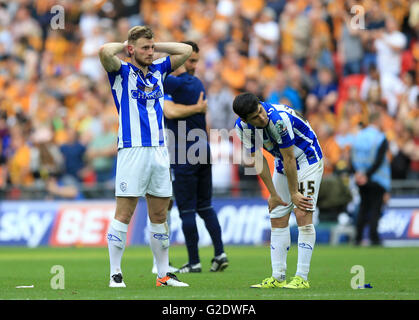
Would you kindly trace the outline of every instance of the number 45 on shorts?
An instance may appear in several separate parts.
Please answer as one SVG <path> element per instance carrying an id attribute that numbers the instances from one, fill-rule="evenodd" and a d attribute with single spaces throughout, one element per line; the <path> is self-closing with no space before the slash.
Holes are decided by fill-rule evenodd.
<path id="1" fill-rule="evenodd" d="M 299 186 L 298 190 L 301 194 L 309 196 L 311 196 L 315 194 L 315 181 L 311 180 L 307 180 L 309 181 L 303 181 L 299 182 Z M 307 195 L 305 192 L 307 189 Z"/>

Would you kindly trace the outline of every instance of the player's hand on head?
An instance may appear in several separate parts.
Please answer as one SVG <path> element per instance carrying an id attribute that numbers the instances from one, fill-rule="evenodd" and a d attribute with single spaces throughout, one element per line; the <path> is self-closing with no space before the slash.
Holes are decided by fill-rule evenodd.
<path id="1" fill-rule="evenodd" d="M 288 204 L 281 199 L 278 195 L 274 195 L 276 196 L 270 196 L 268 200 L 268 207 L 270 213 L 274 208 L 276 208 L 278 206 L 287 206 Z"/>
<path id="2" fill-rule="evenodd" d="M 125 40 L 123 43 L 124 47 L 123 51 L 126 56 L 127 57 L 131 57 L 131 53 L 130 55 L 128 48 L 129 43 L 128 45 L 128 40 Z"/>

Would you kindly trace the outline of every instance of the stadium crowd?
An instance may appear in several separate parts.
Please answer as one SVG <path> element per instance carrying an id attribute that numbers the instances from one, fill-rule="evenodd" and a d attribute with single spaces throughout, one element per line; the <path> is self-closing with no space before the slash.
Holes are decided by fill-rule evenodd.
<path id="1" fill-rule="evenodd" d="M 102 43 L 114 41 L 123 42 L 131 26 L 146 24 L 153 28 L 157 41 L 176 41 L 191 40 L 199 43 L 201 59 L 196 74 L 203 82 L 207 91 L 209 127 L 215 129 L 233 129 L 235 117 L 231 109 L 234 96 L 243 91 L 255 92 L 263 101 L 289 104 L 304 114 L 318 135 L 325 157 L 325 176 L 348 173 L 351 143 L 357 131 L 368 124 L 368 114 L 378 110 L 382 115 L 382 127 L 389 142 L 388 156 L 391 162 L 393 179 L 419 179 L 419 0 L 295 0 L 291 1 L 247 0 L 97 0 L 28 0 L 8 1 L 0 0 L 0 188 L 3 198 L 19 199 L 24 188 L 45 188 L 49 197 L 82 198 L 81 187 L 103 185 L 112 188 L 115 167 L 118 118 L 106 77 L 97 53 Z M 239 193 L 246 181 L 254 184 L 256 177 L 244 176 L 240 165 L 214 163 L 214 187 Z M 212 141 L 212 152 L 229 158 L 238 146 L 226 141 Z M 52 22 L 60 18 L 60 12 L 64 13 L 64 28 L 53 27 Z"/>

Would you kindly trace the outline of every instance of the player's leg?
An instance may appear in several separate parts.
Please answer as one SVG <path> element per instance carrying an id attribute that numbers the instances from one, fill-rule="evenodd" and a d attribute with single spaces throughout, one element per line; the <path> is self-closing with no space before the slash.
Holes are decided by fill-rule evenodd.
<path id="1" fill-rule="evenodd" d="M 199 236 L 196 221 L 197 193 L 197 183 L 198 179 L 196 175 L 197 166 L 189 166 L 185 167 L 175 166 L 173 169 L 173 189 L 180 217 L 182 221 L 182 229 L 185 240 L 185 244 L 188 254 L 188 262 L 183 265 L 179 270 L 180 273 L 199 272 L 203 271 L 200 262 L 198 244 L 199 240 Z"/>
<path id="2" fill-rule="evenodd" d="M 283 288 L 286 284 L 287 254 L 290 247 L 290 232 L 288 224 L 290 215 L 289 213 L 277 218 L 271 218 L 271 240 L 270 245 L 272 273 L 271 277 L 266 278 L 260 283 L 251 286 L 251 288 Z"/>
<path id="3" fill-rule="evenodd" d="M 307 211 L 295 207 L 294 212 L 296 217 L 298 228 L 298 247 L 297 270 L 295 276 L 285 288 L 299 289 L 302 288 L 309 288 L 308 275 L 310 269 L 311 259 L 316 239 L 316 235 L 315 228 L 313 224 L 313 211 Z M 317 207 L 316 206 L 320 185 L 323 173 L 323 161 L 311 166 L 299 173 L 298 179 L 300 187 L 300 191 L 306 196 L 310 196 L 313 200 L 313 208 Z"/>
<path id="4" fill-rule="evenodd" d="M 380 185 L 371 182 L 370 189 L 370 213 L 369 234 L 370 240 L 372 245 L 380 245 L 381 243 L 380 238 L 378 232 L 378 224 L 381 214 L 383 203 L 383 199 L 385 191 Z"/>
<path id="5" fill-rule="evenodd" d="M 211 262 L 212 264 L 210 271 L 214 272 L 221 271 L 228 267 L 228 261 L 226 253 L 224 251 L 224 247 L 222 239 L 222 234 L 221 227 L 219 223 L 217 215 L 212 206 L 212 175 L 211 164 L 200 164 L 198 173 L 197 174 L 198 178 L 197 189 L 198 187 L 197 198 L 197 211 L 199 215 L 203 220 L 211 238 L 214 249 L 214 257 Z"/>
<path id="6" fill-rule="evenodd" d="M 359 187 L 360 202 L 357 216 L 356 221 L 356 232 L 355 243 L 356 245 L 360 245 L 362 241 L 363 237 L 363 232 L 366 225 L 368 221 L 368 215 L 370 208 L 370 197 L 368 187 L 365 185 Z"/>
<path id="7" fill-rule="evenodd" d="M 107 234 L 110 263 L 110 273 L 111 277 L 110 282 L 110 287 L 126 287 L 122 279 L 122 275 L 121 262 L 126 243 L 126 238 L 128 230 L 128 226 L 139 199 L 135 197 L 116 197 L 116 210 L 114 219 L 111 222 Z"/>
<path id="8" fill-rule="evenodd" d="M 295 207 L 294 212 L 296 217 L 298 228 L 298 247 L 297 270 L 295 276 L 289 284 L 288 286 L 291 288 L 309 288 L 308 279 L 308 275 L 310 268 L 311 259 L 316 239 L 316 235 L 315 228 L 313 224 L 312 216 L 312 212 L 299 209 Z M 298 282 L 295 285 L 294 282 Z"/>
<path id="9" fill-rule="evenodd" d="M 280 288 L 286 285 L 287 254 L 289 250 L 291 241 L 290 236 L 289 221 L 290 213 L 292 210 L 291 198 L 288 191 L 288 184 L 286 176 L 278 173 L 275 171 L 273 175 L 273 182 L 276 190 L 281 199 L 290 204 L 287 206 L 279 206 L 275 208 L 270 212 L 271 230 L 271 256 L 272 276 L 263 280 L 261 283 L 250 286 L 253 288 Z"/>
<path id="10" fill-rule="evenodd" d="M 282 282 L 286 280 L 287 258 L 287 254 L 289 250 L 291 242 L 289 225 L 288 224 L 290 215 L 292 208 L 291 198 L 288 189 L 288 182 L 286 176 L 275 171 L 273 175 L 273 183 L 278 194 L 284 202 L 288 203 L 288 206 L 279 206 L 275 208 L 270 212 L 271 222 L 271 252 L 272 276 Z"/>
<path id="11" fill-rule="evenodd" d="M 150 222 L 149 230 L 150 232 L 150 245 L 156 264 L 158 277 L 164 277 L 168 271 L 168 261 L 169 239 L 169 230 L 166 219 L 167 210 L 170 202 L 170 198 L 162 198 L 147 194 L 146 197 L 148 211 Z"/>
<path id="12" fill-rule="evenodd" d="M 172 195 L 172 184 L 170 174 L 170 164 L 167 149 L 164 147 L 150 147 L 150 157 L 152 161 L 152 171 L 149 183 L 147 187 L 146 198 L 150 223 L 150 246 L 154 256 L 157 268 L 157 275 L 156 286 L 188 286 L 187 284 L 179 281 L 174 274 L 169 272 L 169 230 L 167 222 L 167 213 Z"/>
<path id="13" fill-rule="evenodd" d="M 291 214 L 287 214 L 280 218 L 271 218 L 271 253 L 272 275 L 276 279 L 281 282 L 286 280 L 287 260 L 287 255 L 291 244 L 290 231 L 288 223 L 290 215 Z"/>
<path id="14" fill-rule="evenodd" d="M 111 222 L 109 227 L 107 236 L 110 262 L 110 274 L 111 278 L 110 283 L 110 287 L 124 287 L 125 285 L 122 279 L 121 262 L 126 242 L 126 237 L 129 223 L 134 212 L 138 201 L 139 196 L 143 195 L 144 191 L 142 187 L 146 182 L 148 178 L 146 174 L 148 171 L 148 165 L 147 161 L 141 161 L 144 157 L 144 153 L 142 148 L 123 148 L 118 151 L 115 184 L 116 210 L 114 218 Z"/>
<path id="15" fill-rule="evenodd" d="M 170 215 L 172 207 L 173 207 L 173 200 L 171 197 L 167 213 L 167 219 L 166 217 L 169 233 L 169 239 L 170 239 L 171 221 L 171 215 Z M 157 267 L 155 258 L 153 255 L 153 263 L 152 272 L 153 274 L 157 274 Z M 169 262 L 169 267 L 168 271 L 173 273 L 178 271 L 178 269 L 171 265 L 170 260 Z M 168 244 L 169 246 L 169 243 Z"/>
<path id="16" fill-rule="evenodd" d="M 166 215 L 170 200 L 169 197 L 162 198 L 153 196 L 147 193 L 146 197 L 150 221 L 150 245 L 157 267 L 157 275 L 156 286 L 170 286 L 185 287 L 189 285 L 180 281 L 179 281 L 175 275 L 169 272 L 169 232 L 166 219 Z"/>

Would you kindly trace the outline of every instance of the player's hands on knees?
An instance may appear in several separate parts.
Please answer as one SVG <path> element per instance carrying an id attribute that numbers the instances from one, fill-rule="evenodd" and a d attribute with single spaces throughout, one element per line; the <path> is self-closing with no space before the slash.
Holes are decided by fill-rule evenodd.
<path id="1" fill-rule="evenodd" d="M 282 206 L 286 206 L 289 204 L 285 202 L 277 195 L 271 196 L 273 195 L 271 195 L 268 200 L 268 208 L 270 213 L 274 208 L 275 208 L 280 205 Z"/>
<path id="2" fill-rule="evenodd" d="M 294 204 L 298 208 L 303 211 L 314 211 L 313 203 L 311 198 L 305 196 L 299 192 L 294 193 L 296 194 L 291 195 L 291 199 Z"/>

